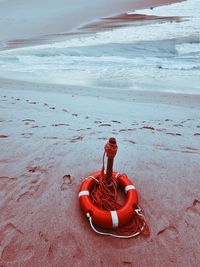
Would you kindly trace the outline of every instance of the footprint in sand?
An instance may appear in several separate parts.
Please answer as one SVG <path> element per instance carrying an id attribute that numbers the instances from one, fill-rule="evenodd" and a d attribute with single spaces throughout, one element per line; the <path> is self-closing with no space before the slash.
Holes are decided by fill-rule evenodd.
<path id="1" fill-rule="evenodd" d="M 186 210 L 187 213 L 193 215 L 191 214 L 196 215 L 200 215 L 200 200 L 196 199 L 195 198 L 191 206 L 189 206 Z"/>
<path id="2" fill-rule="evenodd" d="M 183 151 L 181 152 L 188 153 L 199 154 L 199 149 L 194 148 L 190 147 L 181 147 L 184 149 L 180 151 Z"/>
<path id="3" fill-rule="evenodd" d="M 115 120 L 110 121 L 114 123 L 120 124 L 122 122 Z"/>
<path id="4" fill-rule="evenodd" d="M 60 188 L 61 188 L 61 191 L 67 190 L 69 185 L 72 185 L 72 180 L 71 175 L 64 175 L 63 178 L 63 182 Z"/>
<path id="5" fill-rule="evenodd" d="M 144 126 L 138 129 L 142 129 L 153 130 L 155 130 L 155 128 L 150 126 Z"/>
<path id="6" fill-rule="evenodd" d="M 34 250 L 33 246 L 23 244 L 23 237 L 24 233 L 12 223 L 9 223 L 2 228 L 4 229 L 0 231 L 1 249 L 1 251 L 0 258 L 5 262 L 11 263 L 18 260 L 19 259 L 27 260 L 31 258 L 34 254 Z"/>
<path id="7" fill-rule="evenodd" d="M 39 190 L 40 186 L 40 184 L 34 183 L 36 184 L 32 184 L 29 188 L 28 191 L 25 192 L 19 195 L 18 199 L 17 197 L 17 202 L 21 202 L 20 201 L 29 199 Z"/>
<path id="8" fill-rule="evenodd" d="M 132 140 L 125 140 L 127 139 L 123 140 L 132 144 L 138 144 L 134 141 Z"/>
<path id="9" fill-rule="evenodd" d="M 120 133 L 125 132 L 127 132 L 127 129 L 120 129 L 119 131 Z"/>
<path id="10" fill-rule="evenodd" d="M 174 133 L 169 132 L 165 133 L 166 135 L 177 136 L 182 136 L 182 134 L 178 133 Z"/>
<path id="11" fill-rule="evenodd" d="M 38 234 L 41 241 L 48 242 L 49 240 L 46 235 L 47 234 L 45 234 L 40 231 Z"/>
<path id="12" fill-rule="evenodd" d="M 54 136 L 50 137 L 44 136 L 46 137 L 42 137 L 42 139 L 51 139 L 49 140 L 53 139 L 51 140 L 57 139 L 59 138 Z"/>
<path id="13" fill-rule="evenodd" d="M 12 241 L 6 246 L 5 246 L 2 252 L 1 257 L 5 262 L 13 262 L 23 258 L 23 261 L 25 261 L 31 258 L 34 254 L 34 247 L 30 245 L 28 246 L 23 246 L 22 242 L 19 242 L 15 240 L 16 241 Z"/>
<path id="14" fill-rule="evenodd" d="M 199 152 L 195 150 L 189 149 L 188 148 L 188 147 L 183 148 L 185 149 L 178 149 L 162 146 L 164 145 L 159 145 L 160 144 L 156 145 L 152 145 L 155 147 L 160 150 L 165 151 L 177 152 L 182 153 L 186 153 L 199 154 Z"/>
<path id="15" fill-rule="evenodd" d="M 58 123 L 50 125 L 54 127 L 63 126 L 69 126 L 69 124 L 65 123 Z"/>
<path id="16" fill-rule="evenodd" d="M 12 177 L 4 176 L 0 176 L 0 181 L 2 184 L 1 185 L 1 189 L 3 189 L 3 185 L 6 185 L 10 183 L 13 183 L 13 181 L 17 180 L 17 177 Z"/>
<path id="17" fill-rule="evenodd" d="M 21 135 L 25 138 L 29 138 L 34 134 L 32 133 L 21 133 Z"/>
<path id="18" fill-rule="evenodd" d="M 28 166 L 26 169 L 29 171 L 27 172 L 36 173 L 34 172 L 41 173 L 46 173 L 47 171 L 47 169 L 45 169 L 39 166 Z"/>
<path id="19" fill-rule="evenodd" d="M 35 178 L 27 184 L 25 184 L 21 187 L 20 191 L 22 191 L 22 193 L 19 192 L 18 197 L 16 201 L 19 202 L 23 200 L 28 200 L 34 197 L 35 198 L 39 198 L 43 193 L 47 185 L 48 181 L 48 180 L 43 179 Z M 38 174 L 37 175 L 38 177 Z"/>
<path id="20" fill-rule="evenodd" d="M 164 132 L 168 129 L 164 128 L 159 128 L 161 129 L 156 129 L 156 131 L 163 132 Z"/>
<path id="21" fill-rule="evenodd" d="M 191 205 L 187 208 L 186 208 L 184 216 L 182 221 L 186 224 L 187 228 L 187 230 L 189 230 L 188 227 L 195 231 L 198 227 L 197 221 L 198 222 L 199 222 L 200 216 L 200 200 L 198 199 L 194 199 Z M 198 243 L 198 247 L 199 245 L 199 239 L 197 234 L 195 237 L 196 240 L 193 240 L 193 241 Z"/>
<path id="22" fill-rule="evenodd" d="M 99 120 L 95 120 L 94 123 L 97 124 L 101 124 L 103 122 Z"/>
<path id="23" fill-rule="evenodd" d="M 125 266 L 132 267 L 133 265 L 133 263 L 129 261 L 122 261 L 122 265 Z"/>
<path id="24" fill-rule="evenodd" d="M 66 232 L 68 233 L 61 233 L 61 235 L 55 238 L 52 242 L 48 249 L 47 256 L 48 261 L 51 266 L 62 266 L 63 262 L 66 262 L 66 259 L 68 259 L 68 262 L 72 263 L 73 261 L 73 266 L 81 266 L 81 261 L 83 257 L 82 247 L 78 244 L 78 242 L 73 234 Z"/>
<path id="25" fill-rule="evenodd" d="M 2 134 L 0 134 L 0 138 L 8 138 L 8 135 Z"/>
<path id="26" fill-rule="evenodd" d="M 125 132 L 137 131 L 136 130 L 135 128 L 127 128 L 125 129 L 120 129 L 119 131 L 120 133 Z"/>
<path id="27" fill-rule="evenodd" d="M 48 127 L 44 125 L 38 126 L 40 125 L 34 125 L 30 128 L 45 128 Z"/>
<path id="28" fill-rule="evenodd" d="M 164 245 L 162 246 L 167 247 L 171 244 L 173 244 L 175 239 L 178 239 L 179 233 L 175 226 L 171 225 L 169 225 L 169 226 L 161 230 L 157 233 L 158 243 Z"/>
<path id="29" fill-rule="evenodd" d="M 35 122 L 35 120 L 31 119 L 23 119 L 22 122 Z"/>
<path id="30" fill-rule="evenodd" d="M 112 125 L 108 123 L 103 123 L 98 126 L 99 127 L 110 127 Z"/>
<path id="31" fill-rule="evenodd" d="M 100 140 L 107 140 L 109 138 L 105 137 L 100 137 L 96 139 Z"/>
<path id="32" fill-rule="evenodd" d="M 75 136 L 71 138 L 70 141 L 72 143 L 74 143 L 78 141 L 82 141 L 83 140 L 83 136 Z"/>
<path id="33" fill-rule="evenodd" d="M 183 127 L 183 125 L 181 124 L 175 124 L 172 126 L 177 127 Z"/>

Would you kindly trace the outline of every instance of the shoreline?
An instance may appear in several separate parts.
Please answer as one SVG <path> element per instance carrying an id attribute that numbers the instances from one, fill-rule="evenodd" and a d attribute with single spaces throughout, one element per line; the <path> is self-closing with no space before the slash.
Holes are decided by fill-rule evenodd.
<path id="1" fill-rule="evenodd" d="M 35 92 L 39 91 L 43 93 L 60 94 L 64 94 L 78 96 L 100 98 L 115 100 L 125 102 L 131 102 L 150 103 L 154 104 L 158 103 L 167 105 L 182 106 L 190 107 L 199 109 L 200 98 L 200 94 L 189 93 L 185 93 L 177 92 L 177 93 L 152 90 L 144 90 L 126 89 L 122 90 L 121 88 L 100 88 L 96 87 L 79 86 L 56 84 L 41 83 L 37 82 L 9 79 L 0 78 L 0 89 L 8 90 L 13 92 L 17 90 L 22 91 L 26 91 Z"/>
<path id="2" fill-rule="evenodd" d="M 37 15 L 35 18 L 31 16 L 23 21 L 18 18 L 20 10 L 16 9 L 19 7 L 11 6 L 9 2 L 4 2 L 0 3 L 0 29 L 2 28 L 1 32 L 0 47 L 1 50 L 10 49 L 43 44 L 47 44 L 59 41 L 63 39 L 70 38 L 76 35 L 80 35 L 89 34 L 103 30 L 112 29 L 119 26 L 120 22 L 116 20 L 116 16 L 121 16 L 125 12 L 171 4 L 186 1 L 184 0 L 164 0 L 134 1 L 134 3 L 130 0 L 125 4 L 120 0 L 116 3 L 114 0 L 115 6 L 110 3 L 108 7 L 103 1 L 99 8 L 97 7 L 93 13 L 89 10 L 94 10 L 94 7 L 85 5 L 89 12 L 79 14 L 76 12 L 76 8 L 72 6 L 73 10 L 72 14 L 63 14 L 58 21 L 57 13 L 52 11 L 53 5 L 53 1 L 47 11 L 47 18 Z M 30 11 L 31 2 L 27 7 L 24 1 L 22 9 L 26 14 L 27 17 Z M 57 8 L 64 9 L 65 5 L 61 0 L 59 0 Z M 176 20 L 180 18 L 153 18 L 156 20 Z M 124 17 L 121 27 L 125 27 L 128 18 Z M 132 16 L 132 21 L 138 22 L 138 17 Z M 16 19 L 12 14 L 12 8 L 15 9 L 16 15 Z M 11 14 L 10 17 L 3 16 L 6 12 Z M 107 21 L 107 27 L 104 23 L 105 18 Z M 147 18 L 142 15 L 142 20 Z M 149 16 L 150 21 L 154 19 L 150 16 Z M 109 20 L 114 20 L 110 25 Z M 45 8 L 42 5 L 41 3 L 41 8 Z M 68 20 L 66 20 L 66 16 L 68 16 Z M 53 21 L 56 25 L 52 24 Z M 73 20 L 75 16 L 76 20 Z M 25 21 L 26 25 L 23 25 Z M 77 19 L 78 15 L 79 19 Z"/>

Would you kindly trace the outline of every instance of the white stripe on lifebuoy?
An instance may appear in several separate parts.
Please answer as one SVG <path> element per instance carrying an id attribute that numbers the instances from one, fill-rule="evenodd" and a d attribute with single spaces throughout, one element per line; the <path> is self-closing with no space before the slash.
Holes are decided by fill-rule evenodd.
<path id="1" fill-rule="evenodd" d="M 89 197 L 89 191 L 87 190 L 82 190 L 84 191 L 80 191 L 78 196 L 80 197 L 83 196 L 88 195 Z"/>
<path id="2" fill-rule="evenodd" d="M 115 176 L 115 178 L 118 178 L 119 174 L 120 175 L 119 171 Z"/>
<path id="3" fill-rule="evenodd" d="M 128 185 L 124 188 L 125 192 L 126 194 L 127 192 L 127 191 L 131 190 L 136 189 L 134 185 Z"/>
<path id="4" fill-rule="evenodd" d="M 112 223 L 113 227 L 118 227 L 119 222 L 118 217 L 116 210 L 112 211 L 110 211 L 112 219 Z"/>

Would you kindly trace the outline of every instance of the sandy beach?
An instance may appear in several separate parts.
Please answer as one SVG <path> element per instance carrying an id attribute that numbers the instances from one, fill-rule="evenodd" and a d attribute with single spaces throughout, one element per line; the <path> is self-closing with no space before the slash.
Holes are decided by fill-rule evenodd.
<path id="1" fill-rule="evenodd" d="M 1 266 L 67 266 L 85 266 L 92 264 L 96 266 L 198 266 L 200 261 L 198 249 L 199 245 L 199 196 L 200 122 L 199 108 L 196 97 L 184 102 L 185 96 L 179 99 L 179 95 L 167 95 L 154 100 L 150 92 L 141 96 L 133 94 L 134 100 L 108 99 L 103 93 L 92 96 L 80 94 L 78 89 L 64 94 L 59 86 L 49 86 L 49 93 L 47 85 L 26 83 L 11 81 L 1 81 L 1 159 L 1 173 L 0 177 L 1 189 Z M 91 230 L 86 220 L 80 212 L 77 195 L 82 179 L 93 171 L 101 168 L 101 161 L 104 144 L 111 135 L 117 138 L 119 149 L 115 162 L 115 170 L 126 173 L 135 183 L 138 190 L 140 205 L 145 211 L 146 218 L 151 228 L 151 236 L 147 238 L 139 237 L 128 241 L 98 236 Z M 71 174 L 71 180 L 62 177 Z"/>
<path id="2" fill-rule="evenodd" d="M 148 80 L 141 80 L 142 87 L 132 88 L 125 79 L 121 84 L 112 86 L 106 81 L 102 87 L 99 83 L 77 84 L 76 82 L 68 84 L 55 79 L 50 79 L 49 83 L 43 80 L 37 73 L 33 75 L 26 65 L 19 65 L 31 57 L 35 51 L 34 58 L 29 65 L 38 71 L 35 54 L 39 53 L 41 62 L 47 53 L 52 54 L 58 46 L 50 48 L 37 47 L 23 50 L 12 49 L 7 54 L 0 52 L 2 72 L 0 74 L 0 163 L 0 267 L 36 267 L 51 266 L 55 267 L 76 266 L 157 267 L 200 267 L 200 235 L 199 231 L 200 219 L 200 94 L 198 90 L 198 77 L 192 84 L 187 77 L 188 70 L 181 70 L 185 76 L 176 80 L 164 74 L 165 68 L 159 67 L 156 71 L 162 71 L 158 86 L 169 88 L 176 82 L 179 90 L 157 90 L 154 84 L 148 87 Z M 104 145 L 110 137 L 116 137 L 118 144 L 118 153 L 115 159 L 114 170 L 127 174 L 134 183 L 138 192 L 140 205 L 144 211 L 151 233 L 149 237 L 140 236 L 129 240 L 118 239 L 98 235 L 92 231 L 87 220 L 80 211 L 78 193 L 81 182 L 92 172 L 101 169 Z M 113 9 L 113 0 L 106 9 L 104 1 L 98 1 L 94 5 L 88 2 L 83 5 L 96 12 L 80 16 L 80 20 L 74 17 L 73 11 L 67 20 L 72 24 L 65 23 L 70 30 L 79 25 L 92 25 L 92 20 L 104 17 L 117 18 L 117 23 L 127 23 L 127 19 L 121 15 L 132 9 L 140 9 L 154 5 L 165 4 L 173 1 L 134 1 L 134 8 L 131 1 L 117 1 Z M 32 16 L 28 22 L 30 27 L 5 31 L 0 41 L 9 45 L 10 40 L 19 40 L 19 46 L 25 46 L 21 40 L 66 31 L 63 21 L 68 11 L 54 11 L 63 14 L 63 20 L 59 20 L 50 27 L 49 18 L 57 16 L 51 11 L 56 7 L 52 1 L 44 17 L 39 16 L 41 20 L 34 24 L 36 18 Z M 5 27 L 9 1 L 0 1 L 0 14 L 6 13 L 0 20 L 0 28 Z M 42 66 L 46 73 L 50 71 L 50 59 L 46 58 L 47 62 Z M 94 62 L 100 60 L 102 55 L 97 54 L 97 59 L 92 57 L 91 69 L 96 67 Z M 82 59 L 71 58 L 75 65 L 69 67 L 76 69 Z M 23 3 L 24 9 L 28 8 L 23 1 L 15 1 L 12 6 L 13 11 L 17 4 Z M 18 67 L 21 72 L 14 72 L 9 63 Z M 174 14 L 170 18 L 170 23 L 178 23 Z M 35 1 L 33 5 L 42 8 L 43 2 Z M 22 18 L 13 12 L 13 17 L 21 23 Z M 91 51 L 89 46 L 88 52 L 84 50 L 83 59 Z M 69 1 L 76 12 L 77 4 Z M 38 32 L 38 26 L 44 18 L 43 25 Z M 12 26 L 13 20 L 9 19 L 8 25 Z M 96 32 L 102 22 L 94 27 Z M 60 6 L 64 5 L 64 1 L 59 0 Z M 145 15 L 140 15 L 143 24 Z M 79 54 L 83 50 L 72 50 Z M 63 51 L 68 47 L 60 45 Z M 10 67 L 10 73 L 3 65 Z M 131 20 L 139 17 L 131 15 Z M 152 16 L 147 22 L 152 23 Z M 102 85 L 105 80 L 102 74 Z M 122 56 L 119 49 L 120 61 Z M 73 74 L 69 79 L 74 80 Z M 180 87 L 186 88 L 181 92 Z M 155 21 L 155 27 L 159 26 Z M 140 50 L 141 44 L 137 44 Z"/>

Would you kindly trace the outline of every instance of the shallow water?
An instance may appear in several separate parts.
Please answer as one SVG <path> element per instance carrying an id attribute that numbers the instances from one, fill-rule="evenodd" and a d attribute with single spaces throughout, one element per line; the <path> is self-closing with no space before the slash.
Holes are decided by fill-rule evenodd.
<path id="1" fill-rule="evenodd" d="M 112 30 L 95 33 L 95 32 L 85 36 L 75 36 L 64 41 L 52 44 L 7 50 L 0 52 L 0 66 L 1 70 L 0 77 L 12 78 L 23 80 L 71 85 L 78 85 L 103 88 L 112 88 L 152 90 L 200 94 L 200 34 L 199 30 L 200 20 L 200 16 L 198 11 L 200 7 L 200 2 L 196 0 L 187 0 L 189 1 L 176 4 L 155 8 L 152 10 L 144 10 L 136 13 L 159 16 L 174 16 L 181 17 L 181 20 L 169 21 L 147 20 L 145 24 L 141 22 L 136 24 L 132 23 L 129 27 L 116 28 Z"/>

